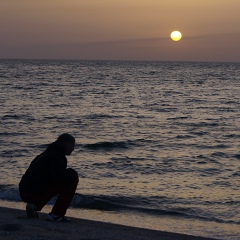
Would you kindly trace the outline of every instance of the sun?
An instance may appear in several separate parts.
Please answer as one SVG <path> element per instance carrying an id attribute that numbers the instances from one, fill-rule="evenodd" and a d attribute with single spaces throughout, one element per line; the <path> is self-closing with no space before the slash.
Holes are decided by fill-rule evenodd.
<path id="1" fill-rule="evenodd" d="M 177 41 L 181 40 L 182 36 L 181 32 L 177 31 L 173 31 L 171 34 L 171 38 L 173 41 Z"/>

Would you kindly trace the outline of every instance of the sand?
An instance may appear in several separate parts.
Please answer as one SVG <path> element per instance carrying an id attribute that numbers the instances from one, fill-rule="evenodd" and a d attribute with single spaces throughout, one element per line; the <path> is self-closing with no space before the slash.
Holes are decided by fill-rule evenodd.
<path id="1" fill-rule="evenodd" d="M 40 213 L 40 219 L 27 219 L 25 211 L 18 209 L 4 207 L 0 207 L 0 239 L 3 240 L 53 240 L 67 239 L 76 240 L 145 240 L 149 239 L 154 240 L 204 240 L 211 238 L 206 238 L 166 232 L 145 229 L 114 224 L 83 219 L 71 218 L 71 223 L 53 222 L 47 221 L 47 213 Z"/>

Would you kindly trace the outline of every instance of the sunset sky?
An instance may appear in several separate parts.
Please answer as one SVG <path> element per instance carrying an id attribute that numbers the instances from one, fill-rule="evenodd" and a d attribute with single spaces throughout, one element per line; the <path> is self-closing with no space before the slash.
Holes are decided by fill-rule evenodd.
<path id="1" fill-rule="evenodd" d="M 194 61 L 223 61 L 240 62 L 240 0 L 130 0 L 4 0 L 0 0 L 0 58 L 63 59 L 124 60 Z M 171 40 L 170 35 L 173 30 L 181 31 L 183 38 L 177 42 Z"/>

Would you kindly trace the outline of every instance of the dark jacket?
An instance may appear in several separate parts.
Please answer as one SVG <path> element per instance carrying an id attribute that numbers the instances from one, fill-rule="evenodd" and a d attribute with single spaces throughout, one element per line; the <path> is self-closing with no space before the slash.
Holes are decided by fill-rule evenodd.
<path id="1" fill-rule="evenodd" d="M 19 184 L 19 191 L 27 193 L 42 193 L 47 190 L 49 186 L 56 185 L 66 182 L 68 177 L 66 173 L 67 163 L 67 157 L 66 159 L 62 146 L 55 142 L 50 144 L 46 150 L 41 154 L 36 157 L 31 163 L 25 174 L 23 176 Z"/>

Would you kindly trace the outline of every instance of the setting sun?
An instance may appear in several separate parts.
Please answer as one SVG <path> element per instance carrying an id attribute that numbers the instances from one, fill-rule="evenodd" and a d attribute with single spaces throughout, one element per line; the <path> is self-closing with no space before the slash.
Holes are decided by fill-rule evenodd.
<path id="1" fill-rule="evenodd" d="M 181 40 L 182 36 L 181 32 L 177 31 L 173 31 L 171 34 L 171 38 L 173 41 L 177 41 Z"/>

